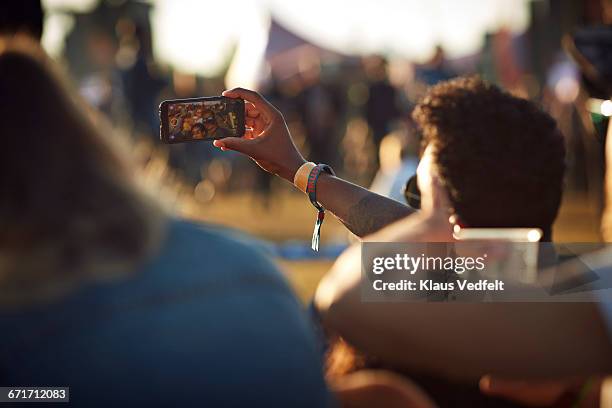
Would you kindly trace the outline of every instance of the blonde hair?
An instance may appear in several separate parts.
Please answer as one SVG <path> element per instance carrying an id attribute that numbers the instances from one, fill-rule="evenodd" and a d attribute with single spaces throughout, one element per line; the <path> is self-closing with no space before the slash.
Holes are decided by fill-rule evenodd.
<path id="1" fill-rule="evenodd" d="M 0 294 L 0 304 L 23 304 L 62 295 L 88 281 L 127 275 L 154 253 L 160 242 L 166 217 L 155 201 L 148 197 L 138 188 L 129 162 L 91 120 L 84 109 L 86 105 L 69 87 L 58 67 L 45 53 L 39 44 L 25 37 L 0 38 L 0 94 L 4 100 L 0 106 L 0 135 L 2 142 L 0 153 Z"/>

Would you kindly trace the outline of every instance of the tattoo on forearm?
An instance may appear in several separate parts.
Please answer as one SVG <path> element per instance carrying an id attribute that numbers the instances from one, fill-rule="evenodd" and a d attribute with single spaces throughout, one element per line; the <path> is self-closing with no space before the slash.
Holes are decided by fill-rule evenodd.
<path id="1" fill-rule="evenodd" d="M 375 232 L 397 220 L 405 217 L 414 212 L 411 208 L 393 200 L 373 193 L 369 193 L 356 204 L 350 207 L 347 213 L 346 219 L 341 219 L 341 222 L 352 232 L 357 236 L 362 237 Z"/>

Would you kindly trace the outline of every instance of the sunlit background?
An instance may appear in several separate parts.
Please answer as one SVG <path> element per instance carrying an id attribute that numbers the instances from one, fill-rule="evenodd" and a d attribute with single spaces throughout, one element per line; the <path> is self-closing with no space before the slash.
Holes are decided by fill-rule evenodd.
<path id="1" fill-rule="evenodd" d="M 351 238 L 337 221 L 325 222 L 321 253 L 308 250 L 314 212 L 307 200 L 287 184 L 264 173 L 249 160 L 237 154 L 222 153 L 207 143 L 167 146 L 159 144 L 157 107 L 163 99 L 217 95 L 225 88 L 239 86 L 258 89 L 283 112 L 299 148 L 310 160 L 331 163 L 341 176 L 403 202 L 402 185 L 414 173 L 418 160 L 419 141 L 410 119 L 411 109 L 431 84 L 463 74 L 477 74 L 520 96 L 537 101 L 556 118 L 568 144 L 568 171 L 565 199 L 554 233 L 557 241 L 599 241 L 599 219 L 602 207 L 603 153 L 596 129 L 612 112 L 612 101 L 587 99 L 582 89 L 579 70 L 562 45 L 564 39 L 580 27 L 610 22 L 611 2 L 599 0 L 385 0 L 370 1 L 328 0 L 293 1 L 277 0 L 43 0 L 46 15 L 43 44 L 52 56 L 66 67 L 80 93 L 115 130 L 114 136 L 127 139 L 142 170 L 142 177 L 170 207 L 191 217 L 241 228 L 266 240 L 291 270 L 308 269 L 296 284 L 310 286 L 318 279 L 311 262 L 320 262 L 322 272 Z"/>
<path id="2" fill-rule="evenodd" d="M 240 84 L 253 87 L 265 74 L 265 61 L 267 46 L 272 45 L 268 36 L 271 24 L 279 24 L 313 44 L 344 55 L 365 55 L 382 52 L 391 57 L 423 62 L 432 57 L 437 45 L 443 47 L 451 58 L 466 57 L 478 52 L 484 44 L 484 34 L 504 28 L 515 34 L 523 33 L 529 25 L 529 0 L 430 0 L 384 0 L 375 2 L 340 0 L 316 0 L 305 2 L 274 0 L 201 1 L 195 0 L 151 0 L 151 20 L 154 56 L 158 61 L 185 72 L 204 75 L 216 75 L 231 66 L 226 79 L 228 86 Z M 98 2 L 94 0 L 44 0 L 48 13 L 43 41 L 48 51 L 54 55 L 62 55 L 65 36 L 74 24 L 73 12 L 85 13 L 93 11 Z"/>

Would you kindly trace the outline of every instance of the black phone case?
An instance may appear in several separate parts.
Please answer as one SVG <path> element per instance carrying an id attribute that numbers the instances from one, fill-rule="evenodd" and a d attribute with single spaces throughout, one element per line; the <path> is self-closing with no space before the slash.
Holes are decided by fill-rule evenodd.
<path id="1" fill-rule="evenodd" d="M 203 139 L 195 139 L 169 140 L 168 106 L 171 104 L 182 103 L 191 103 L 211 101 L 221 101 L 225 100 L 230 101 L 236 106 L 235 112 L 238 121 L 237 126 L 238 132 L 236 137 L 240 137 L 244 136 L 245 128 L 245 117 L 244 100 L 240 99 L 223 97 L 224 96 L 218 96 L 214 97 L 207 97 L 180 99 L 166 100 L 161 103 L 159 107 L 160 129 L 160 139 L 163 143 L 170 144 L 196 142 L 209 142 L 227 137 L 210 137 Z"/>

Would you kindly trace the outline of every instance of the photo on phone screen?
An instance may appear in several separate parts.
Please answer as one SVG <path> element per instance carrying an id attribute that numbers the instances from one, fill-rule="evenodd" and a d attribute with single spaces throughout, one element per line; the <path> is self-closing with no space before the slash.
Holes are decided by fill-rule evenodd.
<path id="1" fill-rule="evenodd" d="M 160 106 L 161 130 L 161 140 L 167 143 L 176 143 L 193 141 L 221 139 L 227 137 L 241 137 L 244 133 L 244 101 L 240 99 L 234 99 L 223 97 L 211 97 L 209 98 L 200 98 L 164 101 Z"/>

